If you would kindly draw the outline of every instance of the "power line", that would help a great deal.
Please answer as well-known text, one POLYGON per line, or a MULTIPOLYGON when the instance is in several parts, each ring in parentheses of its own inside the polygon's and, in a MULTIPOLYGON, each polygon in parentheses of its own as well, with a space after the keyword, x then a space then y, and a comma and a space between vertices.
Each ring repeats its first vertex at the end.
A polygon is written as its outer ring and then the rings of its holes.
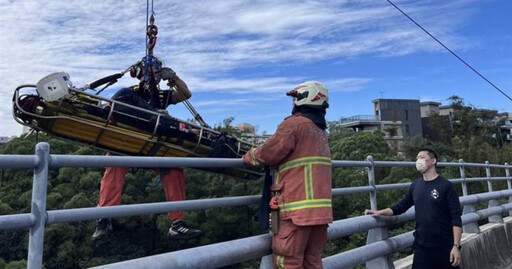
POLYGON ((474 68, 455 53, 429 32, 413 19, 403 11, 390 0, 385 0, 394 7, 411 21, 422 30, 426 33, 443 47, 454 56, 474 72, 502 94, 506 97, 512 102, 512 98, 509 96, 504 92, 497 86, 480 73, 474 68))

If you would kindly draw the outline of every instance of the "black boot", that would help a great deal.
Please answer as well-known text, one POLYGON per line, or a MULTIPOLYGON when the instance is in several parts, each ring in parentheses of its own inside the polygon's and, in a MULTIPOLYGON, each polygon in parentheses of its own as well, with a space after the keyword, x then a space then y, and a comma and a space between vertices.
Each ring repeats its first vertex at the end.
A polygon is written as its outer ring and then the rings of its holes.
POLYGON ((189 227, 182 221, 178 221, 178 222, 173 223, 170 229, 169 230, 168 235, 170 239, 189 239, 197 237, 202 235, 204 233, 200 230, 187 228, 189 227))
POLYGON ((92 236, 92 240, 97 240, 105 238, 111 235, 113 231, 112 223, 110 218, 106 218, 108 219, 101 219, 97 220, 97 227, 93 235, 92 236))

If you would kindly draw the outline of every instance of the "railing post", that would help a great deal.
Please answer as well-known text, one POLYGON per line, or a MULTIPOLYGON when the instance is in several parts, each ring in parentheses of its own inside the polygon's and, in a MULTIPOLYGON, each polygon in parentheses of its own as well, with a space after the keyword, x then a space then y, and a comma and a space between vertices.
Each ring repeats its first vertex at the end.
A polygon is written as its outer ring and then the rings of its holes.
POLYGON ((39 158, 39 162, 37 166, 34 170, 32 194, 32 198, 31 213, 36 219, 34 226, 30 228, 28 254, 28 263, 27 268, 32 269, 38 269, 42 268, 43 253, 44 235, 45 224, 47 220, 46 207, 47 183, 49 165, 50 157, 49 152, 50 148, 48 143, 41 142, 36 145, 35 154, 39 158))
MULTIPOLYGON (((367 169, 368 169, 368 174, 369 184, 373 189, 370 193, 370 208, 373 210, 377 210, 377 191, 375 182, 374 163, 373 158, 371 155, 366 158, 370 165, 367 169)), ((395 268, 391 260, 389 255, 370 260, 366 262, 366 269, 390 269, 395 268)), ((367 245, 375 242, 383 240, 388 239, 388 231, 387 227, 383 227, 379 228, 375 228, 368 231, 367 241, 367 245)))
MULTIPOLYGON (((272 269, 274 268, 273 257, 273 253, 272 253, 269 255, 263 256, 260 261, 260 264, 259 269, 272 269)), ((271 169, 270 172, 272 176, 272 186, 276 181, 276 174, 277 174, 275 169, 271 169)), ((269 229, 269 233, 272 235, 271 229, 269 229)))
MULTIPOLYGON (((486 166, 486 174, 488 187, 488 191, 491 192, 493 191, 493 188, 491 180, 491 169, 488 161, 485 162, 486 166)), ((503 223, 503 219, 501 215, 493 215, 488 218, 489 223, 503 223)), ((499 204, 498 200, 494 199, 490 200, 489 199, 488 206, 489 208, 497 206, 499 206, 499 204)))
POLYGON ((367 168, 368 170, 368 176, 369 184, 373 189, 370 193, 370 206, 371 210, 376 210, 378 209, 377 202, 377 193, 375 179, 375 175, 374 168, 375 170, 373 158, 370 154, 368 157, 367 155, 367 163, 368 161, 370 165, 371 166, 367 168))
POLYGON ((259 269, 272 269, 274 268, 273 261, 273 256, 272 254, 261 257, 260 265, 259 269))
MULTIPOLYGON (((464 163, 463 159, 459 159, 460 167, 459 165, 461 180, 462 178, 462 188, 463 196, 467 196, 468 194, 466 177, 465 176, 465 172, 464 163)), ((480 233, 480 229, 478 223, 479 222, 474 222, 463 225, 463 232, 466 233, 480 233)), ((475 212, 475 206, 472 204, 468 205, 463 206, 463 214, 467 214, 470 213, 475 212)))
MULTIPOLYGON (((507 179, 508 190, 512 190, 512 179, 510 177, 509 164, 507 163, 505 163, 506 169, 505 167, 505 172, 507 179)), ((512 196, 509 196, 509 203, 512 203, 512 196)), ((509 211, 509 216, 512 217, 512 211, 509 211)))

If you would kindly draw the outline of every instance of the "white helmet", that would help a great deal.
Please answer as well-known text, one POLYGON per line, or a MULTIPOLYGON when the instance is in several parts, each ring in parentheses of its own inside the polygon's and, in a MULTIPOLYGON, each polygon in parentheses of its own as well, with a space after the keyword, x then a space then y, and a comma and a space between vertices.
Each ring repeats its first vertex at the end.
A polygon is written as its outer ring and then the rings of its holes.
POLYGON ((328 95, 328 89, 321 83, 317 81, 307 81, 298 85, 291 91, 287 93, 287 95, 293 97, 293 101, 296 106, 310 105, 311 106, 322 106, 326 108, 329 106, 328 95))

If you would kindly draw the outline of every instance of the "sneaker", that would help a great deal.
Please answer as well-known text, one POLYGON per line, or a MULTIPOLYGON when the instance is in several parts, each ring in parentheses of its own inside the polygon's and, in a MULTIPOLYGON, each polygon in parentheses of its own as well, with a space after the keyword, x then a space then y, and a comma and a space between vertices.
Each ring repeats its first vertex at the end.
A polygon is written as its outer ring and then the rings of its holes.
POLYGON ((92 236, 92 240, 96 240, 105 238, 111 235, 113 231, 113 227, 110 219, 108 218, 106 219, 101 219, 97 220, 97 227, 93 235, 92 236))
POLYGON ((191 229, 182 221, 178 221, 178 222, 172 224, 171 228, 169 230, 168 234, 169 238, 174 239, 189 239, 197 237, 202 235, 203 233, 201 230, 191 229))

